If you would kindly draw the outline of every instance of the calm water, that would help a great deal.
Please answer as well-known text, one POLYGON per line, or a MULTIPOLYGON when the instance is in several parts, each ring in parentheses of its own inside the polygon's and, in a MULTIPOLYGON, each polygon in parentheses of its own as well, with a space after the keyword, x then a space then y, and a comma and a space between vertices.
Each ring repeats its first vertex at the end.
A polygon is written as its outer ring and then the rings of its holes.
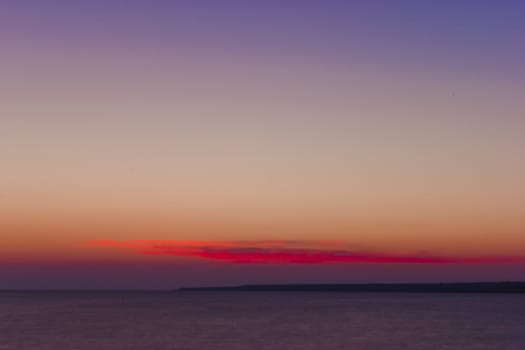
POLYGON ((231 292, 141 293, 132 292, 0 293, 0 349, 41 350, 74 350, 137 349, 152 350, 263 349, 306 350, 310 349, 365 350, 371 349, 464 350, 525 350, 525 295, 350 294, 336 293, 240 293, 231 292))

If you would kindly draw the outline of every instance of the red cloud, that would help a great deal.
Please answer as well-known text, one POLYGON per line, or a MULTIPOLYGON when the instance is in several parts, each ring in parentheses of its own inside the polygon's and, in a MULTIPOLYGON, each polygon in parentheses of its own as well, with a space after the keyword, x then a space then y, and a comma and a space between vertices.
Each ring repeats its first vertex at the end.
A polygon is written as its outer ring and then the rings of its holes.
POLYGON ((415 255, 399 255, 391 254, 353 251, 348 248, 348 244, 338 241, 187 241, 159 241, 135 240, 133 241, 98 241, 90 243, 100 246, 134 250, 141 254, 150 255, 163 255, 218 260, 234 263, 269 264, 311 264, 334 263, 406 263, 429 264, 452 263, 502 263, 525 262, 525 257, 496 257, 484 256, 470 257, 415 255))

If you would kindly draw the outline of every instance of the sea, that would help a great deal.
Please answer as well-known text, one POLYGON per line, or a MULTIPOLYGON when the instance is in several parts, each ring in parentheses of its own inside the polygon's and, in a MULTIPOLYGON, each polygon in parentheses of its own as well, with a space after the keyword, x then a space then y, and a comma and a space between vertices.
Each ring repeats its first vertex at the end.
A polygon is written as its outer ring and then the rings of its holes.
POLYGON ((102 292, 0 292, 0 350, 223 350, 311 350, 525 350, 525 295, 497 294, 340 293, 312 292, 102 292))

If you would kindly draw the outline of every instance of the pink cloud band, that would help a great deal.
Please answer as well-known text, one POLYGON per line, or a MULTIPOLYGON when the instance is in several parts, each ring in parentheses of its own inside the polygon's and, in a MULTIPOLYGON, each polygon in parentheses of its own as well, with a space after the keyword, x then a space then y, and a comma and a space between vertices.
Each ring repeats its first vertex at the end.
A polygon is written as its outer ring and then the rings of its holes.
POLYGON ((470 256, 466 257, 454 256, 444 256, 416 254, 410 255, 401 255, 382 253, 354 251, 350 249, 348 244, 340 241, 227 241, 162 241, 148 240, 116 241, 107 240, 101 241, 89 242, 93 245, 132 250, 139 254, 150 255, 161 255, 179 257, 186 257, 222 261, 233 263, 254 264, 314 264, 337 263, 402 263, 425 264, 460 263, 464 264, 489 263, 512 263, 525 262, 525 258, 521 257, 489 256, 470 256))

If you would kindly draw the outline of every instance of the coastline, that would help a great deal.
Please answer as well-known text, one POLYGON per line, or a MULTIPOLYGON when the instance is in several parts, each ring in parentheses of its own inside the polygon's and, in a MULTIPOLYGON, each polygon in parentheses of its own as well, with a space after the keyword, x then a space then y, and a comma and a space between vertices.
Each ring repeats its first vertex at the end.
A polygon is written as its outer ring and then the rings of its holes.
POLYGON ((228 286, 194 287, 188 287, 180 288, 176 291, 182 292, 195 291, 222 292, 234 291, 237 292, 351 292, 371 292, 402 293, 461 293, 518 294, 525 293, 525 282, 459 282, 455 283, 380 283, 358 284, 272 284, 250 285, 228 286))

